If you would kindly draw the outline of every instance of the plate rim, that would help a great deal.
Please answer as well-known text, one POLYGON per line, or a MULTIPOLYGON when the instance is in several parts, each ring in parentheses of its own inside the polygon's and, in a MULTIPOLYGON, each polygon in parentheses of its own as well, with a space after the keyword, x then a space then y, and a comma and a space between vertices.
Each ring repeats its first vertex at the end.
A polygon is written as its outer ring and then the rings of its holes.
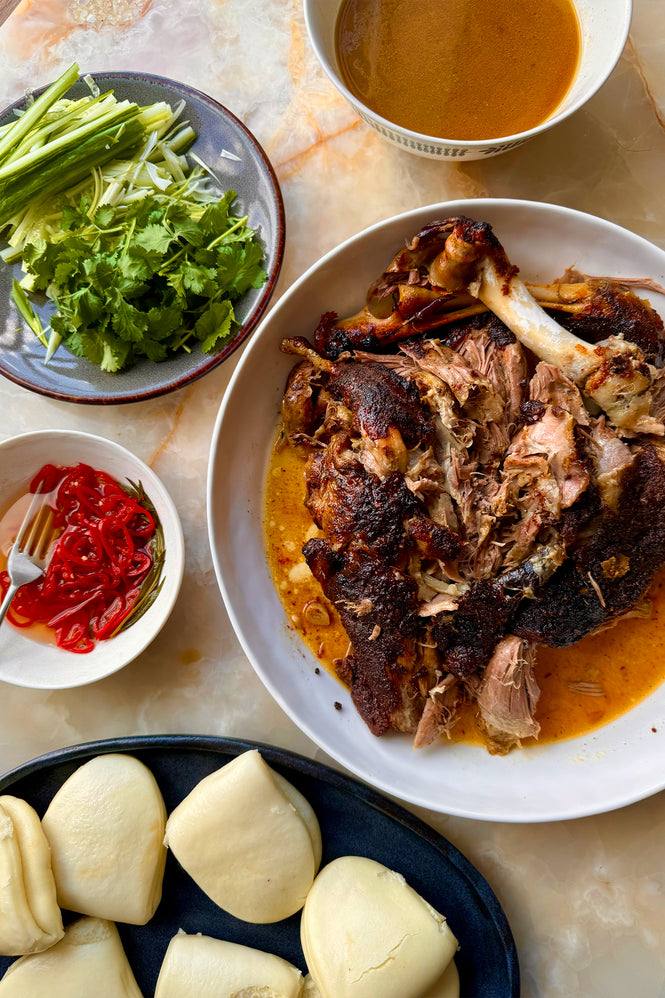
POLYGON ((496 894, 484 876, 462 852, 442 834, 417 816, 370 785, 326 764, 285 748, 250 739, 210 735, 177 733, 166 734, 127 735, 95 740, 55 749, 24 762, 0 775, 0 794, 6 794, 18 780, 37 775, 48 768, 89 758, 95 755, 151 749, 184 752, 208 752, 214 755, 240 754, 245 751, 258 750, 268 763, 290 769, 356 797, 363 803, 400 824, 421 838, 457 870, 472 887, 487 916, 493 923, 506 955, 506 982, 511 998, 520 998, 520 969, 516 944, 506 915, 496 894))
MULTIPOLYGON (((128 404, 160 397, 188 386, 218 366, 244 344, 261 321, 274 293, 283 262, 286 236, 285 206, 276 172, 264 149, 250 129, 227 107, 208 94, 186 83, 161 75, 129 71, 103 71, 81 74, 76 82, 80 82, 87 76, 96 82, 102 80, 129 80, 174 88, 185 97, 195 98, 205 104, 213 112, 229 119, 251 147, 268 180, 276 210, 277 222, 275 261, 259 296, 253 316, 242 324, 235 337, 218 352, 210 356, 200 354, 205 360, 195 371, 171 379, 163 385, 135 391, 129 395, 118 397, 111 391, 83 397, 77 393, 42 385, 37 385, 13 371, 5 370, 0 353, 0 374, 12 383, 42 396, 69 403, 95 406, 128 404)), ((0 109, 0 120, 25 103, 28 98, 26 94, 0 109)), ((30 91, 30 96, 38 96, 51 85, 47 84, 30 91)))
MULTIPOLYGON (((370 779, 363 765, 355 765, 349 751, 341 752, 339 742, 320 734, 308 718, 297 717, 275 680, 267 675, 240 626, 229 590, 226 585, 216 547, 214 499, 215 458, 219 443, 221 426, 237 383, 252 360, 252 351, 259 348, 264 325, 275 321, 289 300, 314 272, 325 267, 329 261, 358 241, 389 225, 429 214, 431 219, 440 215, 467 212, 472 215, 488 210, 527 209, 584 221, 590 220, 602 230, 605 236, 615 233, 642 245, 650 252, 661 254, 665 274, 665 250, 642 236, 614 222, 594 214, 551 202, 517 199, 484 197, 468 199, 460 198, 419 206, 382 219, 353 234, 323 254, 293 283, 262 322, 253 343, 245 353, 233 373, 220 404, 211 439, 208 468, 207 499, 208 532, 214 568, 223 601, 237 637, 255 671, 272 696, 299 728, 321 748, 346 768, 362 779, 370 779)), ((592 799, 562 807, 555 811, 541 808, 535 813, 530 813, 515 802, 509 809, 480 809, 438 801, 418 791, 406 792, 404 788, 398 788, 374 769, 370 777, 379 789, 421 807, 466 818, 512 823, 536 823, 575 819, 615 810, 646 798, 665 789, 665 771, 661 781, 648 781, 642 786, 632 782, 630 790, 608 792, 601 804, 592 799)), ((558 744, 581 743, 584 736, 592 741, 600 728, 558 744)))

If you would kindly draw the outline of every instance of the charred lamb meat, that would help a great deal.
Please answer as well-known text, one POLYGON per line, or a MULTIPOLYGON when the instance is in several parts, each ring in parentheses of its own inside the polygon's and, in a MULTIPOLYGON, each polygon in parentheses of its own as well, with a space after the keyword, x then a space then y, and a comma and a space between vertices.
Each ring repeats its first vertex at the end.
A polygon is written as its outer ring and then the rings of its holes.
POLYGON ((538 645, 564 646, 638 611, 655 572, 665 563, 664 377, 665 337, 661 317, 625 282, 570 273, 552 286, 526 286, 488 225, 462 217, 429 224, 399 253, 369 291, 365 309, 347 319, 324 313, 311 343, 300 337, 284 341, 283 350, 300 358, 288 380, 281 410, 284 439, 305 453, 306 504, 321 534, 304 546, 305 561, 338 611, 350 642, 347 656, 335 664, 365 722, 377 736, 393 730, 413 733, 415 746, 427 745, 454 725, 459 700, 473 698, 492 751, 506 751, 539 731, 534 715, 538 694, 533 668, 538 645))

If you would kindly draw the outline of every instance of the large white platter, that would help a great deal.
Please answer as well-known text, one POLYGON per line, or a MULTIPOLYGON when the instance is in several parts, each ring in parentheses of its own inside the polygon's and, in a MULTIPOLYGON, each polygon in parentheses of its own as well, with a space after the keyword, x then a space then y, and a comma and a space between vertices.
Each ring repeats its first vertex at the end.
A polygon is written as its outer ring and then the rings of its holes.
MULTIPOLYGON (((405 241, 429 221, 462 213, 491 223, 522 276, 533 281, 550 281, 571 265, 586 273, 630 277, 647 276, 665 284, 665 253, 643 239, 604 220, 554 205, 510 200, 479 199, 426 206, 372 226, 326 255, 290 288, 257 331, 238 366, 219 411, 212 442, 208 482, 208 516, 211 547, 218 581, 231 620, 247 655, 264 684, 297 725, 338 762, 369 783, 404 800, 441 812, 481 819, 526 822, 566 819, 615 809, 665 788, 665 684, 623 717, 584 737, 514 752, 502 758, 475 746, 443 743, 415 752, 407 736, 374 737, 358 716, 345 689, 330 675, 314 673, 315 660, 289 625, 266 565, 263 528, 264 479, 278 421, 281 397, 293 359, 279 352, 281 338, 296 335, 311 337, 323 311, 349 314, 362 306, 366 289, 405 241)), ((647 295, 663 315, 665 300, 647 295)))

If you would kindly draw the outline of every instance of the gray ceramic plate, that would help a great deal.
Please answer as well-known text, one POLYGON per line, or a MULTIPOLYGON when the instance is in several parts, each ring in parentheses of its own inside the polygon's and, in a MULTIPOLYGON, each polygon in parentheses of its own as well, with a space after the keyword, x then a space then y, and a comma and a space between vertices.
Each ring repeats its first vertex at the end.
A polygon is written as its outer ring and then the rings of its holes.
MULTIPOLYGON (((248 224, 256 231, 264 250, 264 266, 269 276, 261 289, 249 291, 234 307, 241 326, 236 335, 221 351, 213 355, 203 354, 198 348, 158 364, 144 360, 126 372, 110 374, 60 348, 48 365, 44 364, 45 350, 18 314, 10 296, 12 277, 20 277, 20 266, 8 267, 0 262, 0 373, 21 386, 59 400, 91 404, 108 404, 138 401, 171 392, 202 376, 222 362, 248 337, 266 308, 275 287, 283 256, 285 233, 283 202, 274 170, 260 145, 249 131, 234 115, 208 96, 185 85, 164 78, 136 73, 92 74, 102 91, 113 89, 119 99, 130 99, 143 106, 163 99, 174 105, 182 99, 187 103, 182 117, 189 121, 199 137, 192 148, 223 182, 225 189, 233 189, 238 195, 235 208, 249 216, 248 224)), ((13 109, 24 102, 20 101, 0 113, 0 124, 9 120, 13 109)), ((86 85, 80 81, 69 93, 80 96, 88 92, 86 85)), ((47 308, 40 309, 45 326, 47 308)))

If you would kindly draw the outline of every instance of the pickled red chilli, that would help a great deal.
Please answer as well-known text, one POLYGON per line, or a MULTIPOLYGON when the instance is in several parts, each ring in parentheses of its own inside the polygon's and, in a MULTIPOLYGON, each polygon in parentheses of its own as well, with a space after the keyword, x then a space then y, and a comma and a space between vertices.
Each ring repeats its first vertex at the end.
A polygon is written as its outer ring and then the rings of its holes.
MULTIPOLYGON (((54 511, 53 522, 57 532, 44 576, 18 590, 7 616, 16 627, 26 627, 39 623, 53 629, 57 646, 78 653, 90 653, 96 641, 112 637, 132 613, 140 598, 142 586, 154 565, 153 541, 156 533, 156 516, 108 474, 81 463, 70 467, 45 465, 30 483, 29 491, 34 494, 40 483, 54 511)), ((1 572, 0 579, 3 594, 9 585, 8 573, 1 572)))

